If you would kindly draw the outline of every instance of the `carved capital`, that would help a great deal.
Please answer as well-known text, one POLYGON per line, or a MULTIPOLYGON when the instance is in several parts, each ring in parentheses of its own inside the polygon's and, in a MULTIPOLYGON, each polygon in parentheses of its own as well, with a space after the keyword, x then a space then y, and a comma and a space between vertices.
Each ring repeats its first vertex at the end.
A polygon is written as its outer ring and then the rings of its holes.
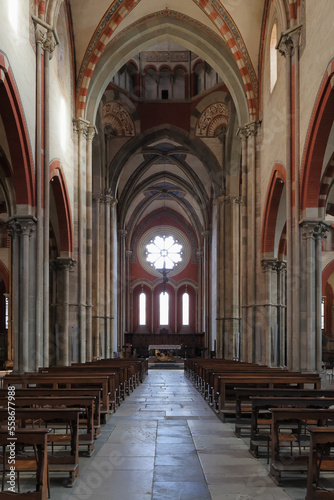
POLYGON ((90 122, 81 118, 77 118, 79 119, 73 119, 73 131, 79 135, 83 135, 85 137, 87 137, 88 131, 89 125, 90 127, 90 122))
POLYGON ((127 259, 130 260, 133 254, 132 250, 127 250, 125 253, 127 259))
POLYGON ((97 129, 95 125, 91 125, 87 127, 87 140, 92 141, 94 137, 98 132, 97 133, 97 129))
POLYGON ((76 263, 76 261, 70 257, 58 257, 54 262, 57 270, 66 270, 70 271, 74 266, 76 263))
POLYGON ((302 235, 303 239, 307 239, 311 238, 315 240, 321 240, 326 238, 326 234, 329 230, 330 224, 322 221, 302 220, 300 223, 302 230, 302 235))
POLYGON ((44 51, 49 53, 49 59, 51 59, 53 55, 55 48, 56 47, 58 43, 58 39, 57 39, 55 34, 53 30, 49 29, 47 32, 46 37, 46 39, 43 45, 44 51))
POLYGON ((221 196, 217 198, 214 200, 214 204, 219 206, 225 204, 236 204, 240 205, 243 204, 243 197, 236 195, 229 195, 225 196, 221 196))
POLYGON ((13 238, 17 236, 23 235, 30 236, 36 227, 37 220, 34 216, 28 215, 24 216, 24 215, 19 216, 17 215, 11 217, 4 222, 8 230, 9 235, 13 238))
POLYGON ((206 230, 201 233, 201 234, 204 239, 209 239, 211 235, 211 231, 210 230, 206 230))
POLYGON ((35 40, 36 44, 40 44, 44 47, 45 42, 46 44, 48 30, 47 29, 47 28, 36 22, 35 23, 35 40))
POLYGON ((276 48, 284 57, 290 56, 290 57, 294 55, 296 48, 298 48, 300 44, 301 33, 302 29, 302 25, 299 25, 288 30, 284 33, 282 33, 279 41, 276 48))
POLYGON ((246 133, 247 133, 247 137, 256 136, 259 128, 260 126, 260 122, 258 121, 254 121, 245 125, 246 133))
POLYGON ((119 233, 120 237, 125 238, 128 232, 126 231, 128 230, 120 229, 118 232, 118 235, 119 233))
POLYGON ((246 127, 239 127, 236 133, 237 137, 243 141, 246 141, 248 136, 248 133, 246 127))

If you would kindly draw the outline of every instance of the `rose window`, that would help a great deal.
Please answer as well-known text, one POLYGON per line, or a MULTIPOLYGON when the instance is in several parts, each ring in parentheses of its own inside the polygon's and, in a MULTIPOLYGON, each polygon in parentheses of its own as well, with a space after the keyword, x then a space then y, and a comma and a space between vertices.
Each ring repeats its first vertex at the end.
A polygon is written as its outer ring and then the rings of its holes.
POLYGON ((157 270, 163 269, 166 270, 172 270, 178 263, 182 261, 182 245, 178 243, 178 240, 176 240, 171 236, 166 237, 165 235, 163 236, 156 236, 146 247, 146 260, 157 270))

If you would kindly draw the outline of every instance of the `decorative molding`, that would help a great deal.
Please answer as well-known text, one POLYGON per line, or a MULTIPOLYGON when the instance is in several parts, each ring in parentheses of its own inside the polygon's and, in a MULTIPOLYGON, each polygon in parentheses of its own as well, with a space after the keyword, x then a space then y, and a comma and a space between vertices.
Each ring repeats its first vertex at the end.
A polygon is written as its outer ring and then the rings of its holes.
POLYGON ((242 205, 244 200, 243 201, 243 197, 236 195, 227 195, 225 196, 221 196, 213 200, 215 205, 230 204, 237 204, 242 205))
POLYGON ((156 51, 145 51, 141 53, 141 57, 142 61, 149 62, 189 62, 190 56, 189 58, 190 52, 188 51, 162 51, 164 52, 156 51))
POLYGON ((218 137, 217 131, 222 127, 226 129, 229 123, 230 115, 230 108, 225 104, 220 102, 212 104, 205 109, 201 114, 197 122, 195 132, 196 137, 218 137))
POLYGON ((114 135, 118 137, 135 137, 135 128, 134 123, 129 113, 124 106, 114 101, 109 101, 103 105, 102 110, 102 122, 103 128, 111 127, 114 135))

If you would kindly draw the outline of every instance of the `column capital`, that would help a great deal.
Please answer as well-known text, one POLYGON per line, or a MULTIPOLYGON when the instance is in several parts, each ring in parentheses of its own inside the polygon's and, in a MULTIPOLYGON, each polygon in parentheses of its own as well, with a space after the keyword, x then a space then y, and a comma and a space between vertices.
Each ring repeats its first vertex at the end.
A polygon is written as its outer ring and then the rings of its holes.
POLYGON ((286 270, 287 266, 286 262, 277 260, 278 259, 262 259, 261 261, 261 265, 264 271, 266 272, 271 271, 279 273, 279 272, 284 271, 286 270))
POLYGON ((245 127, 239 127, 237 130, 236 134, 238 138, 245 141, 246 140, 247 140, 248 135, 247 131, 245 127))
POLYGON ((53 29, 49 29, 47 30, 46 39, 43 45, 43 47, 44 51, 49 53, 49 59, 52 59, 53 54, 56 46, 58 45, 59 41, 58 37, 53 29))
POLYGON ((128 233, 127 230, 123 229, 120 229, 118 232, 119 235, 123 238, 125 238, 126 237, 128 233))
POLYGON ((36 44, 39 44, 43 46, 44 48, 45 41, 46 43, 47 37, 48 29, 40 24, 34 19, 35 29, 35 40, 36 44))
POLYGON ((307 239, 312 238, 315 240, 321 240, 326 238, 326 234, 331 226, 331 224, 325 221, 319 220, 312 220, 302 219, 299 223, 301 227, 302 231, 302 235, 303 239, 307 239))
POLYGON ((87 127, 87 140, 92 141, 95 135, 99 134, 98 133, 97 129, 95 125, 90 125, 88 126, 87 127))
POLYGON ((214 204, 219 206, 223 204, 239 204, 239 205, 243 204, 243 197, 236 195, 227 195, 225 196, 221 196, 214 199, 214 204))
POLYGON ((297 26, 293 27, 281 34, 280 38, 276 47, 276 48, 284 57, 289 56, 293 56, 295 52, 295 49, 299 46, 302 27, 302 24, 297 26))
POLYGON ((57 257, 57 258, 54 262, 57 269, 60 270, 70 270, 75 266, 76 262, 73 258, 69 257, 57 257))
POLYGON ((259 128, 260 126, 260 121, 254 121, 245 125, 245 128, 247 133, 247 137, 256 136, 259 128))
POLYGON ((26 235, 30 236, 33 231, 34 231, 36 227, 37 221, 36 217, 29 215, 14 215, 9 218, 4 222, 9 231, 9 235, 13 237, 21 235, 26 235))
POLYGON ((90 127, 90 122, 84 119, 79 117, 80 118, 74 118, 73 121, 73 128, 74 132, 78 134, 78 135, 82 135, 86 137, 87 137, 88 133, 89 125, 90 127))
POLYGON ((209 230, 204 230, 206 231, 202 231, 201 234, 203 238, 208 239, 209 239, 211 235, 211 231, 209 230))
POLYGON ((131 250, 126 250, 125 254, 127 258, 128 259, 130 260, 133 254, 133 251, 131 250))

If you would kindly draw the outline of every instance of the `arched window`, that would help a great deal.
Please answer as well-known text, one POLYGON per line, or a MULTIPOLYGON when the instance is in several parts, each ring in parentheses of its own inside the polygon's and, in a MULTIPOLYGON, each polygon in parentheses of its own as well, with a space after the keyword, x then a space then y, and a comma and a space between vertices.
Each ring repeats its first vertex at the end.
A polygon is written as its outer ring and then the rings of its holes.
POLYGON ((277 27, 276 22, 273 26, 271 34, 270 43, 270 92, 272 92, 274 87, 277 80, 277 52, 276 48, 277 44, 277 27))
POLYGON ((160 293, 159 302, 159 306, 160 326, 169 324, 169 294, 165 292, 161 292, 163 293, 160 293))
POLYGON ((185 326, 189 326, 189 295, 188 293, 184 293, 182 296, 182 325, 185 326))
POLYGON ((145 326, 146 324, 146 294, 142 292, 139 296, 139 325, 141 326, 145 326))

